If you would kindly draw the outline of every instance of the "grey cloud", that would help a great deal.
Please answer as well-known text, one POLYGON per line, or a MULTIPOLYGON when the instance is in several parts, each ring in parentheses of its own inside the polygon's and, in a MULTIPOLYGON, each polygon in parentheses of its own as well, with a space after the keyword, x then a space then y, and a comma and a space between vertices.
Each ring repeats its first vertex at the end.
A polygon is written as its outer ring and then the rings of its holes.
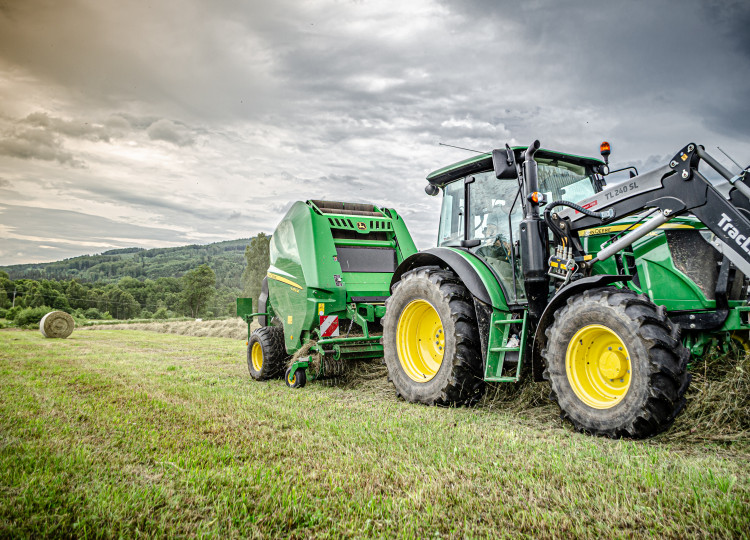
POLYGON ((178 125, 166 119, 162 119, 155 122, 148 127, 146 131, 151 140, 160 140, 172 143, 178 146, 188 146, 194 143, 194 139, 184 126, 178 125))
POLYGON ((55 161, 75 167, 83 167, 84 163, 76 158, 69 152, 64 150, 62 140, 50 132, 43 129, 15 126, 4 133, 0 141, 0 155, 24 159, 37 159, 47 161, 55 161))
POLYGON ((100 125, 92 125, 88 122, 78 121, 70 121, 50 116, 47 112, 35 112, 23 119, 22 123, 48 131, 75 138, 80 138, 95 141, 102 141, 109 142, 111 136, 108 128, 100 125))
POLYGON ((109 202, 123 203, 159 212, 168 211, 177 215, 187 215, 213 221, 218 218, 208 210, 200 210, 196 200, 196 205, 181 204, 173 200, 158 196, 153 193, 145 193, 133 191, 104 184, 87 184, 70 187, 68 192, 80 195, 84 199, 91 199, 109 202))
POLYGON ((108 127, 118 131, 119 132, 129 132, 132 128, 131 122, 129 121, 127 117, 121 114, 113 114, 107 118, 103 123, 108 127))
POLYGON ((106 218, 74 211, 47 209, 13 205, 0 205, 0 210, 4 225, 11 227, 16 234, 27 235, 29 231, 34 231, 32 236, 43 237, 45 242, 73 243, 77 240, 89 242, 99 242, 122 245, 120 238, 129 238, 147 240, 161 240, 170 242, 189 239, 184 233, 168 228, 147 227, 116 221, 106 218))
POLYGON ((222 117, 252 116, 264 109, 274 95, 267 75, 273 49, 252 29, 270 25, 273 18, 285 19, 284 6, 249 5, 243 2, 187 3, 105 3, 86 0, 72 0, 64 5, 46 0, 26 0, 6 5, 6 9, 0 12, 0 58, 31 71, 45 82, 61 86, 70 97, 84 96, 89 108, 113 108, 124 101, 157 104, 164 111, 181 111, 199 117, 222 117))

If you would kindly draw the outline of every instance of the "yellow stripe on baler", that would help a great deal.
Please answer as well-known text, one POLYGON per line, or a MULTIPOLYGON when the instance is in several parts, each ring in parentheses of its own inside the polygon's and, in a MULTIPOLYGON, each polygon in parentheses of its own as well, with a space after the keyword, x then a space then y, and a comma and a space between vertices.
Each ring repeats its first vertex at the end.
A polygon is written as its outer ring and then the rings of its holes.
POLYGON ((288 279, 278 275, 268 272, 267 275, 268 278, 287 284, 291 286, 299 289, 303 289, 303 286, 300 285, 288 279))

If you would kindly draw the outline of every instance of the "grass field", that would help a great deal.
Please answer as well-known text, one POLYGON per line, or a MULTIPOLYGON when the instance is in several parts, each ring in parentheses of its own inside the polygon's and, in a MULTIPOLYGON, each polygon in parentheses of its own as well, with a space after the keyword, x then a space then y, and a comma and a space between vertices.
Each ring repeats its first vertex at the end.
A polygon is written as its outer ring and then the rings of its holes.
POLYGON ((747 537, 750 530, 750 482, 748 441, 730 444, 654 441, 612 441, 575 434, 556 420, 539 421, 532 412, 512 413, 494 408, 436 409, 402 403, 380 386, 333 387, 314 382, 295 392, 279 381, 256 383, 246 375, 244 341, 125 330, 76 331, 67 340, 46 340, 36 331, 2 330, 0 342, 0 537, 127 537, 146 536, 285 537, 411 537, 415 538, 532 537, 747 537))

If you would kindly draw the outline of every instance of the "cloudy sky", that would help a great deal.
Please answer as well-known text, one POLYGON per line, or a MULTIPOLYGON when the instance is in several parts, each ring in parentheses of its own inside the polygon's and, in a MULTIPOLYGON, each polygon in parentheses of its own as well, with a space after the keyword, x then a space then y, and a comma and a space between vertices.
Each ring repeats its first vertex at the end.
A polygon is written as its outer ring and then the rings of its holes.
POLYGON ((439 199, 424 196, 425 174, 472 154, 442 146, 438 142, 483 150, 540 139, 544 147, 595 156, 602 139, 612 142, 614 163, 648 168, 663 164, 688 141, 703 144, 730 166, 715 147, 719 146, 744 165, 750 163, 750 3, 744 0, 591 2, 554 0, 503 1, 499 0, 312 0, 300 1, 204 0, 0 0, 0 265, 48 261, 120 247, 162 247, 249 237, 259 232, 270 233, 293 201, 312 198, 370 202, 399 209, 421 248, 429 247, 435 240, 439 199))

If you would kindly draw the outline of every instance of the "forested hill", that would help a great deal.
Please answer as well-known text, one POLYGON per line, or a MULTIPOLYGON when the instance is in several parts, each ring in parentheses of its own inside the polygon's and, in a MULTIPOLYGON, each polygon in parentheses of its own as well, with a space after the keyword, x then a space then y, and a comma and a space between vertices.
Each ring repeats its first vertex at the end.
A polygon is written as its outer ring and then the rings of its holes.
POLYGON ((132 277, 140 280, 164 277, 179 277, 202 264, 206 264, 212 268, 216 275, 216 287, 241 288, 241 276, 246 264, 244 252, 251 239, 247 238, 204 245, 191 245, 179 247, 150 249, 130 248, 110 250, 98 255, 86 255, 49 263, 23 264, 0 267, 0 271, 6 271, 11 279, 56 280, 65 280, 76 279, 82 282, 97 282, 114 283, 125 277, 132 277))

